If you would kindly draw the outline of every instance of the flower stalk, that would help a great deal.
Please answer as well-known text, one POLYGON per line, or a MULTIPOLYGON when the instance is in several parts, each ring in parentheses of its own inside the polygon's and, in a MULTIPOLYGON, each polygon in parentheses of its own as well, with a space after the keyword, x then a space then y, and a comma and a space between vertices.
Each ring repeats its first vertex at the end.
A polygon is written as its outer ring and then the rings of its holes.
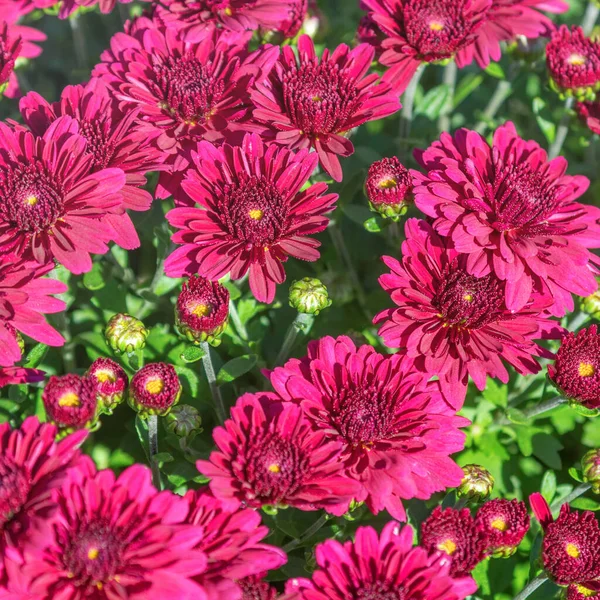
POLYGON ((301 545, 308 540, 314 535, 326 524, 330 517, 327 513, 323 513, 320 518, 316 521, 298 538, 293 540, 287 544, 283 547, 283 551, 287 553, 301 545))
POLYGON ((283 365, 289 357, 293 348, 295 342, 299 333, 302 332, 306 335, 310 330, 314 321, 314 315, 298 312, 296 317, 288 329, 282 346, 276 360, 276 365, 283 365))
POLYGON ((530 596, 536 590, 544 584, 548 579, 545 574, 541 574, 529 582, 529 584, 512 600, 524 600, 530 596))
POLYGON ((210 351, 210 345, 206 342, 202 342, 200 345, 204 353, 202 358, 202 362, 210 389, 212 398, 216 413, 220 423, 223 424, 226 419, 226 412, 223 398, 216 379, 216 375, 212 361, 210 351))

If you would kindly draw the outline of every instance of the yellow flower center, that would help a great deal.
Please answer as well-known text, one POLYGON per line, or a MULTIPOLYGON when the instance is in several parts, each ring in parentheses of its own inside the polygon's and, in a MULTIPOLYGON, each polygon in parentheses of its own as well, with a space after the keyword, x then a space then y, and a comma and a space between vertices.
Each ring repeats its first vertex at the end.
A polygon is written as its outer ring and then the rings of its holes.
POLYGON ((29 206, 35 206, 39 201, 39 200, 36 196, 32 195, 31 195, 27 197, 25 201, 29 206))
POLYGON ((248 214, 250 218, 254 220, 259 221, 263 218, 264 214, 263 210, 257 209, 251 209, 248 214))
POLYGON ((442 31, 444 28, 444 24, 438 21, 433 21, 429 23, 429 27, 431 31, 442 31))
POLYGON ((200 303, 197 304, 197 305, 192 308, 191 312, 195 315, 199 317, 203 317, 209 315, 211 311, 211 306, 206 304, 200 303))
POLYGON ((377 184, 377 187, 381 189, 392 189, 396 187, 397 185, 397 181, 394 177, 391 177, 384 179, 377 184))
POLYGON ((98 558, 99 554, 99 550, 96 548, 93 547, 89 549, 87 555, 88 559, 92 560, 96 560, 98 558))
POLYGON ((594 375, 595 373, 595 369, 593 365, 594 364, 581 362, 579 365, 578 370, 580 376, 583 377, 590 377, 594 375))
POLYGON ((473 294, 469 293, 468 293, 463 296, 463 300, 464 300, 467 302, 471 302, 475 299, 474 298, 473 294))
POLYGON ((281 469, 279 465, 275 463, 272 464, 268 466, 268 471, 272 473, 280 473, 281 469))
POLYGON ((457 546, 454 541, 450 540, 452 539, 448 539, 443 542, 437 545, 437 549, 442 551, 449 555, 452 555, 457 550, 457 546))
POLYGON ((569 542, 566 546, 566 553, 571 557, 576 559, 580 557, 580 551, 577 546, 569 542))
POLYGON ((164 388, 164 382, 160 379, 154 379, 147 382, 145 388, 147 392, 154 395, 158 394, 162 392, 164 388))
POLYGON ((76 407, 80 406, 80 401, 78 395, 73 392, 68 392, 60 397, 58 401, 59 406, 64 407, 76 407))
POLYGON ((105 370, 101 370, 96 372, 95 376, 96 376, 97 381, 101 383, 108 382, 115 383, 117 378, 113 372, 105 370))
POLYGON ((596 597, 596 593, 595 591, 585 587, 582 585, 577 585, 577 591, 586 598, 589 598, 596 597))
POLYGON ((318 95, 316 95, 312 97, 312 101, 316 102, 320 102, 322 101, 322 97, 318 95))
POLYGON ((233 12, 233 11, 230 7, 226 7, 224 10, 225 15, 228 16, 232 16, 233 12))
POLYGON ((585 65, 587 61, 586 57, 580 54, 574 53, 568 57, 567 61, 570 65, 577 66, 581 66, 585 65))
POLYGON ((495 519, 490 523, 491 527, 502 532, 507 530, 508 526, 504 519, 503 519, 499 517, 495 519))

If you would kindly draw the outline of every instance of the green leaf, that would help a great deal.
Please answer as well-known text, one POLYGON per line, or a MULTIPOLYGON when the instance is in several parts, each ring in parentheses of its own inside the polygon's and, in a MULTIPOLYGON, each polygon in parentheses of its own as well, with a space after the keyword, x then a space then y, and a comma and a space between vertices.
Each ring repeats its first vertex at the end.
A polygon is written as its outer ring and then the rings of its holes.
POLYGON ((488 572, 489 568, 490 561, 487 559, 479 563, 472 572, 472 575, 478 585, 478 590, 482 595, 489 596, 491 593, 491 589, 488 572))
POLYGON ((154 457, 158 464, 160 465, 165 463, 169 463, 174 461, 174 458, 170 453, 166 452, 158 452, 154 457))
POLYGON ((149 460, 148 451, 149 443, 148 428, 148 424, 146 420, 140 418, 139 415, 136 415, 135 422, 135 428, 138 438, 146 456, 149 460))
POLYGON ((562 462, 559 453, 559 451, 563 449, 563 445, 557 439, 550 435, 545 433, 537 433, 532 437, 533 454, 549 467, 555 470, 560 470, 562 466, 562 462))
POLYGON ((501 385, 497 383, 492 379, 488 379, 486 387, 482 394, 484 398, 499 407, 506 408, 508 400, 508 389, 506 385, 501 385))
POLYGON ((26 368, 37 368, 44 359, 49 349, 47 345, 40 343, 38 343, 31 349, 27 356, 23 365, 26 368))
POLYGON ((546 109, 546 103, 541 97, 535 97, 532 102, 532 109, 536 118, 536 120, 542 132, 547 139, 548 143, 552 143, 554 141, 556 134, 556 125, 552 118, 550 111, 546 109))
POLYGON ((106 285, 104 277, 103 268, 101 263, 93 263, 92 268, 89 272, 85 273, 83 277, 83 285, 89 290, 94 291, 102 289, 106 285))
POLYGON ((591 409, 584 406, 576 402, 569 403, 569 405, 572 409, 576 413, 587 418, 597 418, 600 414, 600 409, 591 409))
POLYGON ((183 386, 185 394, 195 398, 197 397, 199 390, 199 385, 200 381, 198 375, 190 368, 177 365, 173 365, 177 373, 183 386))
POLYGON ((222 366, 217 376, 217 380, 218 386, 232 381, 243 375, 252 369, 257 364, 257 355, 246 355, 233 359, 222 366))
POLYGON ((377 233, 381 231, 381 226, 377 217, 373 216, 365 221, 363 225, 366 230, 372 233, 377 233))
POLYGON ((451 111, 453 99, 451 87, 447 84, 442 84, 429 90, 421 102, 417 105, 416 114, 422 114, 426 116, 431 120, 436 120, 441 114, 445 114, 451 111))
POLYGON ((569 503, 571 507, 579 510, 583 510, 596 511, 600 510, 600 503, 596 500, 589 498, 583 497, 579 497, 569 503))
POLYGON ((454 108, 458 107, 468 96, 480 86, 484 79, 484 75, 471 73, 461 79, 454 94, 454 100, 453 104, 454 108))
POLYGON ((201 359, 205 356, 205 353, 200 346, 189 345, 191 346, 187 346, 181 355, 182 360, 187 363, 193 363, 201 359))
POLYGON ((557 482, 555 473, 552 471, 547 471, 544 476, 541 483, 541 487, 540 491, 543 496, 550 505, 556 493, 557 482))
POLYGON ((345 215, 351 220, 361 226, 363 226, 365 222, 371 218, 373 213, 370 210, 366 205, 352 204, 346 204, 342 206, 342 210, 345 215))
POLYGON ((512 408, 506 411, 506 416, 508 420, 515 424, 524 425, 529 424, 529 420, 527 416, 521 411, 515 408, 512 408))
POLYGON ((504 71, 500 65, 500 64, 492 62, 486 67, 485 72, 494 77, 498 79, 505 79, 506 77, 504 71))
POLYGON ((576 481, 580 483, 584 482, 582 475, 576 468, 572 467, 568 469, 568 471, 569 475, 576 481))

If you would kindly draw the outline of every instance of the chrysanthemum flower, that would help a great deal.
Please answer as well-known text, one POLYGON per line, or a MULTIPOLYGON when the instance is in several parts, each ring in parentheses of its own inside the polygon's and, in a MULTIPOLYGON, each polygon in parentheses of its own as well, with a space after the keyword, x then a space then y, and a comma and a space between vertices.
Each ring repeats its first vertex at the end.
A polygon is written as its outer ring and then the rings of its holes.
POLYGON ((372 210, 390 218, 395 219, 405 214, 408 208, 408 204, 412 199, 412 179, 408 170, 402 165, 397 157, 389 157, 375 162, 370 166, 365 184, 365 188, 372 210))
POLYGON ((316 547, 316 562, 320 568, 313 573, 312 580, 294 579, 287 583, 286 592, 297 592, 301 600, 345 600, 353 598, 397 600, 419 598, 430 600, 463 600, 478 588, 471 577, 454 578, 450 575, 448 562, 438 553, 430 555, 421 547, 413 547, 413 529, 407 525, 403 527, 392 521, 385 526, 380 536, 372 527, 359 527, 354 540, 343 544, 334 540, 328 540, 316 547))
POLYGON ((468 259, 435 233, 430 225, 423 220, 411 219, 405 224, 406 240, 402 245, 402 262, 388 256, 383 259, 392 272, 379 278, 381 285, 390 295, 396 307, 385 310, 375 316, 374 322, 382 325, 379 332, 387 346, 401 349, 415 361, 415 368, 426 375, 439 377, 442 393, 454 408, 460 408, 464 400, 469 376, 481 391, 485 388, 487 375, 508 383, 509 375, 502 361, 512 365, 520 374, 535 373, 541 369, 535 357, 554 357, 551 353, 536 344, 534 340, 547 337, 559 337, 562 330, 556 322, 547 319, 544 310, 552 303, 551 299, 535 294, 519 312, 510 311, 505 304, 504 284, 491 273, 476 277, 468 272, 468 259))
POLYGON ((21 52, 23 43, 21 39, 12 35, 8 28, 7 23, 3 23, 0 29, 0 97, 3 93, 9 97, 13 97, 18 87, 18 83, 14 74, 15 63, 21 52))
POLYGON ((242 595, 239 600, 276 600, 278 596, 278 590, 262 579, 260 575, 255 575, 239 580, 238 583, 242 591, 242 595))
POLYGON ((345 476, 339 459, 342 449, 341 443, 328 440, 324 430, 314 431, 300 408, 291 403, 281 402, 273 393, 244 394, 231 410, 231 418, 212 432, 218 450, 211 454, 210 461, 197 461, 197 468, 205 475, 211 478, 210 487, 215 496, 223 501, 225 507, 237 508, 241 504, 257 508, 265 505, 292 506, 305 510, 315 510, 322 508, 335 515, 340 515, 347 511, 350 501, 361 491, 358 483, 345 476))
POLYGON ((516 500, 495 499, 485 503, 477 510, 476 523, 485 533, 487 538, 487 551, 497 557, 508 557, 514 553, 529 529, 530 523, 527 507, 524 502, 516 500))
POLYGON ((55 439, 57 432, 56 426, 40 423, 36 417, 30 417, 24 421, 20 428, 12 430, 8 423, 0 425, 0 582, 3 578, 3 559, 7 558, 6 549, 18 544, 33 531, 32 520, 38 517, 45 521, 52 515, 54 505, 50 501, 52 490, 61 486, 65 480, 68 470, 76 465, 79 455, 78 449, 88 433, 83 431, 72 434, 56 444, 55 439))
POLYGON ((222 501, 214 497, 210 491, 190 491, 184 496, 189 505, 189 513, 185 523, 202 527, 203 537, 197 548, 205 553, 207 560, 207 568, 197 579, 206 590, 210 598, 225 598, 233 600, 241 597, 241 589, 237 582, 243 578, 260 574, 264 571, 278 568, 287 562, 286 554, 278 548, 261 542, 270 533, 266 526, 261 525, 260 513, 248 508, 233 509, 225 507, 222 501))
POLYGON ((98 406, 101 411, 111 414, 115 407, 121 403, 125 398, 129 381, 128 376, 120 365, 110 358, 101 358, 95 360, 87 371, 86 375, 94 384, 98 406))
POLYGON ((374 48, 367 44, 362 44, 352 49, 341 43, 332 54, 325 49, 320 60, 316 55, 313 42, 309 36, 303 34, 298 41, 298 59, 290 46, 284 47, 280 58, 269 76, 263 81, 258 83, 250 93, 256 107, 252 117, 273 130, 276 143, 294 149, 314 148, 317 152, 322 166, 337 182, 342 180, 342 170, 338 156, 350 156, 354 151, 353 143, 347 137, 350 130, 368 121, 384 118, 399 110, 400 106, 397 96, 392 91, 389 85, 382 83, 376 74, 366 75, 374 56, 374 48))
POLYGON ((593 100, 596 92, 600 90, 600 42, 586 38, 581 27, 576 26, 571 29, 564 25, 555 32, 546 48, 546 60, 552 86, 560 93, 569 96, 575 96, 579 99, 588 99, 593 100))
POLYGON ((51 376, 42 393, 43 404, 49 421, 57 425, 61 431, 69 432, 91 426, 95 423, 97 406, 96 385, 94 380, 74 374, 68 374, 60 376, 51 376))
POLYGON ((15 332, 19 332, 49 346, 63 346, 64 338, 44 320, 44 315, 64 311, 66 306, 64 302, 52 297, 53 294, 59 294, 67 291, 67 286, 59 281, 43 277, 52 270, 53 264, 42 266, 33 261, 23 261, 12 255, 7 255, 0 265, 0 366, 11 366, 22 359, 22 351, 15 332))
POLYGON ((562 340, 554 365, 548 365, 548 374, 550 379, 565 397, 576 401, 591 409, 600 408, 600 336, 597 325, 591 325, 588 329, 583 329, 576 333, 568 332, 562 340))
POLYGON ((421 525, 421 545, 431 554, 437 555, 441 553, 448 556, 443 559, 450 564, 450 574, 455 577, 468 575, 485 556, 487 547, 487 537, 485 533, 478 525, 467 508, 459 510, 451 508, 442 509, 439 505, 421 525))
POLYGON ((585 120, 586 124, 592 133, 600 135, 600 100, 593 102, 586 102, 578 103, 576 107, 577 111, 581 118, 585 120))
MULTIPOLYGON (((125 173, 125 184, 121 190, 124 208, 135 211, 149 210, 153 195, 142 189, 146 182, 145 173, 161 169, 162 152, 147 139, 147 134, 141 132, 136 124, 137 110, 121 113, 102 82, 96 78, 84 85, 68 86, 63 90, 60 101, 50 104, 37 93, 31 92, 20 101, 20 111, 26 123, 35 134, 42 136, 57 118, 67 115, 77 120, 79 124, 79 133, 87 140, 86 153, 93 156, 91 171, 96 172, 108 168, 119 168, 125 173)), ((110 224, 113 231, 112 239, 122 248, 131 249, 139 247, 139 240, 129 216, 124 212, 120 214, 108 214, 104 220, 110 224)))
POLYGON ((45 373, 42 370, 17 367, 6 368, 0 367, 0 388, 10 385, 28 383, 34 383, 43 381, 45 377, 45 373))
POLYGON ((327 184, 319 183, 301 191, 317 164, 317 156, 306 149, 296 153, 273 144, 266 146, 258 135, 245 135, 242 146, 223 145, 219 149, 206 142, 201 142, 193 156, 194 168, 189 170, 181 186, 198 207, 176 208, 167 213, 167 219, 172 226, 180 230, 171 239, 180 246, 165 261, 165 272, 172 277, 199 274, 211 280, 217 280, 229 273, 232 279, 238 279, 249 273, 250 290, 260 302, 273 302, 277 284, 285 281, 284 263, 289 256, 308 261, 318 260, 320 242, 308 236, 321 232, 327 227, 328 219, 324 215, 334 209, 337 194, 326 194, 327 184))
POLYGON ((576 584, 570 585, 567 590, 566 596, 566 600, 587 600, 600 598, 600 586, 599 582, 586 582, 586 585, 576 584))
POLYGON ((185 524, 188 506, 183 499, 168 491, 158 492, 152 485, 149 469, 138 465, 128 468, 118 478, 109 470, 96 472, 90 461, 85 461, 86 468, 73 473, 70 482, 62 488, 56 499, 58 513, 52 524, 52 535, 41 536, 24 547, 25 563, 22 570, 30 581, 29 589, 33 593, 43 594, 45 598, 57 598, 61 595, 72 600, 82 600, 90 598, 127 598, 133 600, 146 600, 150 598, 190 598, 208 600, 204 589, 191 579, 206 569, 206 556, 195 548, 203 536, 202 528, 185 524))
POLYGON ((182 387, 175 369, 171 364, 163 363, 150 363, 141 368, 131 379, 128 396, 129 405, 142 416, 154 415, 163 416, 167 415, 173 406, 177 404, 181 395, 182 387))
POLYGON ((308 12, 309 6, 309 0, 288 0, 287 15, 277 26, 277 31, 286 39, 291 39, 295 38, 302 28, 308 12))
POLYGON ((582 176, 566 176, 567 161, 561 156, 548 162, 547 153, 536 142, 523 140, 517 134, 514 124, 510 122, 496 129, 491 147, 477 132, 461 129, 453 136, 442 134, 440 140, 416 156, 427 173, 413 172, 415 201, 418 208, 434 220, 433 225, 439 235, 451 237, 457 251, 468 255, 467 269, 473 276, 482 277, 492 272, 506 283, 506 302, 508 310, 517 311, 526 305, 535 290, 554 298, 553 315, 560 316, 574 308, 571 292, 585 297, 598 289, 594 273, 598 261, 587 248, 600 247, 600 209, 575 202, 588 188, 589 180, 582 176))
MULTIPOLYGON (((358 43, 367 43, 375 48, 375 58, 378 59, 383 51, 382 43, 386 36, 374 20, 370 13, 363 16, 359 22, 356 34, 356 39, 358 43)), ((361 4, 361 8, 367 8, 362 3, 361 4)))
POLYGON ((465 436, 458 428, 468 425, 469 421, 456 416, 443 399, 437 383, 427 383, 428 377, 412 370, 412 360, 399 355, 383 356, 366 344, 357 349, 349 337, 326 337, 309 344, 307 357, 300 360, 294 359, 270 373, 271 383, 281 399, 299 404, 315 428, 326 433, 327 437, 344 447, 340 459, 348 475, 362 484, 362 489, 356 500, 365 502, 374 513, 386 509, 397 519, 406 520, 402 499, 427 499, 435 492, 459 485, 463 475, 462 470, 449 456, 463 449, 465 436))

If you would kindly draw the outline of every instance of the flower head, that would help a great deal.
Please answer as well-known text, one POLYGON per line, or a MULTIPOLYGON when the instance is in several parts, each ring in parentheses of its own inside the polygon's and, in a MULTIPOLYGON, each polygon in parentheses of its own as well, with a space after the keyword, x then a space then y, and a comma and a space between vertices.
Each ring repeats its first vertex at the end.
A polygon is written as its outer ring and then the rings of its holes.
POLYGON ((105 329, 105 340, 115 353, 130 353, 144 348, 146 344, 146 340, 150 332, 141 321, 125 313, 118 313, 109 320, 105 329))
POLYGON ((600 493, 600 450, 594 449, 587 452, 583 457, 581 461, 584 481, 591 484, 593 492, 597 494, 600 493))
POLYGON ((457 252, 448 241, 438 236, 429 224, 421 220, 411 219, 406 222, 406 240, 402 246, 402 262, 387 256, 383 260, 392 272, 379 278, 381 285, 391 296, 397 307, 380 312, 373 321, 382 325, 379 331, 387 346, 404 348, 406 354, 414 360, 416 370, 429 376, 438 375, 444 397, 455 407, 462 407, 469 376, 481 391, 485 388, 487 376, 497 377, 506 384, 509 376, 502 359, 521 373, 534 373, 542 369, 534 357, 553 356, 533 341, 548 336, 558 337, 561 331, 557 324, 546 319, 543 311, 551 304, 552 300, 536 295, 529 299, 526 306, 517 312, 507 309, 504 285, 492 272, 479 277, 468 273, 468 257, 457 252))
POLYGON ((276 600, 278 595, 277 589, 268 584, 261 576, 253 575, 237 581, 242 591, 242 595, 240 600, 276 600))
POLYGON ((292 39, 296 37, 301 30, 306 19, 309 8, 309 0, 288 0, 287 17, 281 21, 277 27, 278 32, 286 39, 292 39))
POLYGON ((11 92, 14 94, 15 87, 19 87, 14 74, 15 61, 19 57, 23 44, 21 38, 15 38, 9 35, 8 23, 4 22, 0 28, 0 94, 8 92, 7 96, 11 97, 11 92))
POLYGON ((331 306, 332 302, 329 297, 327 288, 320 280, 315 278, 306 277, 298 281, 294 281, 290 287, 289 294, 289 303, 291 307, 296 309, 298 312, 306 314, 317 315, 323 310, 331 306))
POLYGON ((365 43, 369 44, 375 48, 375 58, 379 59, 383 50, 382 47, 382 43, 386 36, 381 30, 370 14, 366 14, 361 19, 358 26, 356 34, 356 39, 358 43, 365 43))
POLYGON ((381 82, 376 74, 366 75, 374 56, 374 50, 369 44, 362 44, 352 50, 344 44, 338 46, 334 52, 324 51, 320 60, 316 55, 313 42, 309 36, 303 34, 298 41, 298 59, 290 46, 284 47, 279 60, 267 78, 257 84, 250 94, 256 107, 252 117, 272 129, 277 143, 292 149, 315 148, 322 166, 337 182, 342 180, 342 171, 338 156, 350 156, 355 149, 346 135, 350 130, 368 121, 385 117, 397 111, 400 107, 397 97, 388 85, 381 82))
POLYGON ((365 184, 365 188, 372 210, 395 220, 406 213, 408 209, 408 203, 411 199, 412 185, 412 180, 408 171, 400 162, 396 156, 377 161, 370 166, 365 184))
POLYGON ((455 576, 464 576, 471 572, 480 561, 485 557, 487 540, 486 536, 471 515, 469 509, 456 510, 448 507, 444 511, 439 505, 421 525, 421 545, 432 554, 446 554, 450 563, 450 575, 455 576))
POLYGON ((343 544, 334 540, 328 540, 316 547, 316 560, 319 567, 313 574, 311 581, 294 579, 289 582, 286 591, 298 593, 300 600, 346 600, 351 597, 378 600, 401 600, 405 598, 426 598, 430 600, 461 600, 475 592, 477 586, 471 577, 451 577, 449 563, 438 553, 430 555, 421 547, 413 547, 413 529, 408 526, 401 527, 394 521, 387 523, 380 536, 372 527, 359 527, 354 541, 349 541, 343 544))
POLYGON ((164 363, 150 363, 141 368, 131 379, 128 396, 128 401, 131 407, 143 417, 151 415, 166 416, 173 406, 177 404, 181 395, 182 387, 175 369, 172 365, 164 363))
POLYGON ((548 365, 548 374, 550 379, 565 397, 580 403, 591 409, 600 408, 600 336, 597 325, 593 325, 576 333, 568 332, 562 340, 553 365, 548 365))
POLYGON ((600 588, 593 582, 586 582, 586 585, 574 584, 568 586, 566 596, 566 600, 587 600, 600 598, 600 588))
POLYGON ((457 252, 467 254, 467 271, 480 278, 492 272, 502 281, 506 281, 505 294, 507 308, 514 313, 528 304, 533 290, 555 299, 551 314, 558 316, 574 309, 571 293, 586 296, 598 289, 594 274, 598 260, 588 249, 600 246, 600 209, 575 202, 588 189, 589 181, 584 176, 566 176, 567 161, 560 156, 549 161, 546 152, 536 142, 520 139, 512 123, 507 123, 496 130, 491 147, 477 132, 462 129, 453 135, 442 134, 440 140, 416 156, 427 173, 413 172, 415 205, 433 220, 433 226, 440 235, 450 237, 457 252))
POLYGON ((487 539, 487 551, 498 557, 508 557, 514 553, 529 529, 530 523, 527 507, 524 502, 516 500, 495 499, 485 503, 479 509, 476 516, 476 524, 485 532, 487 539))
POLYGON ((581 118, 584 119, 591 132, 600 135, 600 100, 593 102, 582 102, 577 104, 576 108, 581 118))
POLYGON ((224 145, 218 148, 202 141, 193 155, 194 167, 188 171, 182 187, 197 206, 176 208, 167 213, 168 222, 178 230, 171 239, 180 246, 166 259, 165 268, 167 275, 177 277, 198 273, 211 280, 217 280, 229 273, 232 279, 239 279, 249 272, 250 289, 258 301, 272 303, 277 285, 285 280, 284 264, 290 256, 312 262, 319 258, 319 242, 309 236, 323 231, 329 222, 325 214, 333 210, 338 195, 326 194, 327 184, 318 183, 302 191, 317 163, 316 155, 305 150, 296 153, 273 144, 266 146, 256 134, 247 134, 241 146, 224 145))
POLYGON ((570 30, 567 26, 563 25, 552 35, 550 43, 546 46, 546 60, 552 86, 561 94, 565 96, 575 96, 580 100, 593 100, 596 92, 600 90, 600 42, 586 38, 581 27, 574 27, 570 30))
POLYGON ((428 498, 434 493, 459 484, 464 473, 449 456, 464 448, 464 435, 458 428, 469 423, 454 413, 443 400, 437 383, 427 384, 427 378, 412 369, 412 361, 399 355, 383 356, 367 345, 357 348, 348 337, 327 337, 308 345, 308 356, 300 360, 293 359, 270 374, 271 382, 277 394, 284 400, 298 404, 317 430, 324 432, 329 439, 342 446, 343 450, 339 460, 348 476, 360 482, 362 489, 356 500, 365 502, 374 513, 386 509, 397 519, 406 519, 401 499, 428 498))
POLYGON ((350 502, 360 489, 357 483, 345 476, 339 458, 342 448, 340 443, 327 440, 325 432, 314 430, 304 416, 300 408, 291 403, 279 401, 274 394, 263 393, 243 395, 231 411, 231 418, 212 432, 218 449, 210 455, 210 461, 197 461, 198 469, 205 475, 211 478, 210 489, 228 507, 237 507, 244 502, 248 507, 275 506, 292 506, 305 510, 315 510, 322 508, 333 514, 340 515, 347 511, 350 502))
POLYGON ((61 376, 51 376, 42 393, 43 404, 49 421, 57 425, 62 432, 69 432, 79 429, 92 427, 96 421, 97 402, 96 383, 93 379, 73 374, 68 374, 61 376))
POLYGON ((478 465, 472 464, 468 464, 463 467, 463 478, 460 485, 457 489, 457 496, 475 500, 477 502, 487 499, 490 495, 494 486, 494 479, 490 472, 478 465))
POLYGON ((175 312, 176 325, 179 332, 190 341, 197 343, 205 341, 215 346, 219 344, 221 335, 227 327, 229 312, 229 293, 227 289, 217 282, 210 281, 204 277, 192 276, 187 283, 182 283, 182 289, 178 297, 175 312))
POLYGON ((129 380, 127 375, 121 366, 110 358, 98 358, 92 364, 85 375, 94 383, 99 410, 108 414, 112 414, 112 412, 125 398, 129 380))

